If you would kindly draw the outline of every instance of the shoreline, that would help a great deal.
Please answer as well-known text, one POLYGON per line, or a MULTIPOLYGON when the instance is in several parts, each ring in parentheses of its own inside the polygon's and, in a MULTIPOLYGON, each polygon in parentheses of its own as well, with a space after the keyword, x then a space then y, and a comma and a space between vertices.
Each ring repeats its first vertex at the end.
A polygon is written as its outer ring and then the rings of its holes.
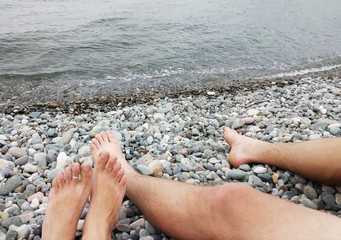
MULTIPOLYGON (((233 182, 243 182, 258 190, 290 202, 331 214, 341 218, 341 187, 328 186, 320 184, 288 171, 267 165, 259 164, 245 164, 236 169, 229 162, 228 147, 223 138, 223 127, 228 126, 236 129, 240 134, 265 141, 276 143, 307 141, 318 138, 341 137, 341 78, 339 70, 333 73, 315 74, 303 77, 274 80, 263 85, 258 83, 232 88, 213 89, 214 93, 207 94, 207 88, 195 92, 179 94, 172 98, 167 96, 157 98, 141 103, 133 97, 120 99, 116 102, 106 99, 99 103, 85 102, 66 103, 62 108, 49 108, 44 105, 21 109, 7 107, 8 113, 0 113, 0 124, 2 128, 0 135, 0 165, 3 167, 0 172, 0 221, 1 225, 0 238, 17 229, 14 225, 19 225, 31 240, 40 234, 52 178, 66 166, 74 162, 92 162, 89 150, 89 143, 96 133, 103 130, 111 130, 122 143, 124 153, 128 162, 140 173, 196 185, 212 185, 233 182)), ((137 238, 142 230, 156 239, 171 239, 157 231, 144 217, 139 210, 129 199, 124 199, 120 213, 119 221, 113 234, 117 238, 137 238)), ((85 215, 85 210, 82 215, 77 234, 79 237, 85 215)))
POLYGON ((217 94, 230 93, 254 91, 269 86, 276 85, 280 87, 297 83, 306 78, 321 78, 332 79, 341 77, 341 66, 333 69, 319 72, 313 72, 295 76, 276 77, 272 79, 250 79, 238 82, 232 81, 227 82, 217 79, 209 80, 204 83, 194 83, 190 85, 173 85, 167 86, 163 84, 158 87, 137 86, 133 89, 123 89, 120 91, 114 91, 108 86, 97 87, 96 91, 84 96, 79 93, 72 94, 71 91, 78 91, 76 86, 67 93, 62 93, 52 92, 54 87, 37 86, 12 86, 12 91, 6 91, 3 88, 0 94, 0 113, 7 113, 26 114, 33 111, 61 112, 79 114, 94 111, 107 111, 111 108, 151 102, 157 99, 171 98, 172 99, 193 96, 197 97, 206 96, 208 92, 213 92, 217 94))

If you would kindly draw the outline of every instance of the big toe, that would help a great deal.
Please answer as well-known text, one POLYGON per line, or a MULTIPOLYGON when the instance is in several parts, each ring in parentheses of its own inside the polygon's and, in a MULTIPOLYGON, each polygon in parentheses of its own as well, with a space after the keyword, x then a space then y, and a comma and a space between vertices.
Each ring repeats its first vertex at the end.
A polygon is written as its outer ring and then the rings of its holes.
POLYGON ((225 127, 224 130, 224 139, 228 144, 232 144, 232 142, 234 138, 234 137, 237 133, 236 131, 228 127, 225 127))

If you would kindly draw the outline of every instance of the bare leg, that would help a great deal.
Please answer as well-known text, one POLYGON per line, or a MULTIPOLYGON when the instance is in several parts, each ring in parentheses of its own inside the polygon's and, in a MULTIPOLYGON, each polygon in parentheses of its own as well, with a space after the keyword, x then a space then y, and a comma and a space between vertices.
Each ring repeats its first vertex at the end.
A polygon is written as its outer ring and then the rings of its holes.
POLYGON ((49 195, 47 211, 45 217, 42 230, 42 239, 74 239, 79 218, 87 200, 90 194, 91 187, 92 171, 90 164, 82 164, 81 166, 77 163, 72 166, 72 168, 68 167, 65 169, 64 173, 59 173, 53 181, 52 184, 52 189, 49 195))
POLYGON ((96 167, 95 168, 92 186, 91 201, 84 225, 83 234, 83 239, 111 239, 111 234, 117 222, 120 208, 126 189, 126 177, 120 163, 118 162, 116 156, 110 156, 107 150, 99 153, 98 157, 95 160, 96 167))
POLYGON ((98 158, 100 152, 104 150, 109 151, 111 155, 115 155, 127 174, 127 195, 141 210, 145 217, 157 228, 171 237, 178 239, 269 239, 275 238, 298 239, 329 239, 341 235, 341 220, 335 217, 278 199, 274 197, 257 191, 244 184, 228 184, 212 187, 199 187, 173 181, 140 175, 131 168, 124 158, 119 144, 112 134, 102 132, 96 136, 91 145, 92 154, 94 159, 98 158), (304 226, 300 225, 304 222, 304 226))
POLYGON ((235 131, 229 128, 225 128, 224 134, 224 138, 231 147, 230 158, 231 163, 236 167, 242 164, 256 162, 272 165, 286 169, 322 183, 328 184, 341 185, 341 138, 327 138, 296 143, 274 144, 250 138, 240 135, 235 131))

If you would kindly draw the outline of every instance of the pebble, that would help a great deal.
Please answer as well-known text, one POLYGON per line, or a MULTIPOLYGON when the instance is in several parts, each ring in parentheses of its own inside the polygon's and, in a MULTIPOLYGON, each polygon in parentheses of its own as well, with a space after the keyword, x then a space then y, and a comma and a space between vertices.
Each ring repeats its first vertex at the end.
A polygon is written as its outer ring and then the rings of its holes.
POLYGON ((23 168, 24 172, 31 173, 35 173, 38 169, 39 168, 35 165, 28 163, 24 165, 23 168))
POLYGON ((12 192, 18 187, 22 184, 22 182, 21 178, 17 175, 15 175, 8 179, 7 182, 0 187, 0 196, 4 196, 12 192))
POLYGON ((335 203, 335 198, 333 194, 329 192, 322 192, 321 196, 324 203, 329 204, 327 205, 333 206, 335 203))
POLYGON ((17 159, 14 161, 15 165, 20 166, 21 166, 27 163, 29 158, 29 156, 25 156, 21 157, 17 159))
POLYGON ((14 158, 18 158, 23 157, 27 155, 27 150, 26 148, 12 147, 8 150, 8 153, 14 157, 14 158))
POLYGON ((303 192, 307 198, 311 200, 316 199, 317 199, 318 195, 316 191, 312 186, 308 185, 304 187, 303 192))
POLYGON ((335 202, 339 205, 341 205, 341 194, 339 193, 338 192, 335 196, 335 202))
POLYGON ((27 198, 28 203, 29 202, 32 202, 33 199, 38 199, 39 202, 43 202, 42 201, 44 197, 44 194, 41 192, 37 192, 27 198))
POLYGON ((267 168, 261 166, 257 166, 257 167, 253 169, 253 172, 257 174, 263 174, 267 172, 267 168))
POLYGON ((0 239, 13 240, 17 240, 18 238, 18 232, 14 230, 9 230, 4 238, 3 237, 2 239, 0 234, 0 239))
POLYGON ((129 225, 130 229, 138 230, 144 228, 145 223, 145 219, 143 218, 141 218, 137 220, 129 225))
POLYGON ((37 198, 33 198, 33 199, 30 205, 31 208, 36 209, 39 207, 39 200, 37 198))
POLYGON ((231 179, 238 180, 243 180, 245 178, 246 174, 244 171, 238 169, 234 169, 229 172, 229 176, 231 179))
POLYGON ((231 128, 233 129, 237 129, 242 127, 245 123, 243 119, 237 119, 235 120, 234 120, 232 125, 231 128))
POLYGON ((10 217, 2 222, 2 225, 6 227, 7 228, 9 228, 11 225, 20 226, 23 224, 21 218, 18 216, 12 216, 14 217, 10 217))
POLYGON ((73 163, 72 159, 68 156, 67 155, 65 152, 60 152, 57 158, 57 163, 56 168, 63 169, 68 166, 72 164, 73 163))
POLYGON ((277 183, 279 178, 279 175, 276 173, 275 172, 272 176, 272 181, 275 183, 277 183))
POLYGON ((318 208, 317 204, 310 200, 311 199, 304 198, 300 198, 299 201, 300 203, 309 208, 315 209, 319 209, 318 208))
MULTIPOLYGON (((0 208, 1 224, 0 239, 12 236, 15 240, 19 237, 17 230, 21 225, 25 236, 30 226, 28 240, 39 240, 51 184, 56 174, 74 162, 92 162, 89 145, 92 138, 101 130, 111 130, 122 144, 127 161, 142 174, 198 185, 213 185, 228 182, 246 182, 258 190, 292 202, 340 216, 341 187, 330 187, 316 183, 296 174, 271 166, 251 163, 242 165, 234 169, 228 157, 230 147, 222 138, 224 126, 230 126, 241 134, 252 138, 275 143, 296 142, 312 139, 339 136, 341 107, 340 95, 334 93, 341 93, 340 78, 324 80, 320 78, 310 78, 292 82, 279 87, 275 84, 249 92, 242 91, 237 93, 217 92, 213 95, 159 99, 147 104, 135 104, 131 106, 122 103, 112 108, 105 104, 106 111, 99 111, 104 106, 92 104, 87 113, 81 114, 63 113, 59 111, 47 112, 38 109, 21 116, 17 111, 10 114, 0 113, 1 132, 0 137, 0 208), (270 95, 274 101, 268 101, 270 95)), ((127 199, 120 211, 120 218, 113 236, 117 239, 172 239, 159 232, 145 219, 140 209, 127 199)), ((79 237, 89 204, 86 205, 79 222, 77 236, 79 237)), ((73 106, 66 109, 80 110, 73 106)))
POLYGON ((25 224, 18 227, 13 225, 10 226, 9 230, 12 231, 16 231, 18 235, 17 234, 18 240, 21 240, 28 239, 31 229, 32 228, 28 225, 25 224))
POLYGON ((270 183, 271 181, 272 183, 272 178, 270 174, 266 173, 262 174, 258 174, 257 176, 261 179, 262 179, 262 181, 270 183))
POLYGON ((136 171, 144 175, 152 175, 153 173, 152 168, 151 170, 148 166, 140 164, 136 166, 136 171))
POLYGON ((243 171, 247 171, 245 172, 250 171, 251 167, 247 164, 243 164, 239 166, 239 170, 240 169, 243 171))
POLYGON ((295 174, 294 177, 299 183, 301 183, 305 184, 307 181, 307 179, 299 175, 295 174))

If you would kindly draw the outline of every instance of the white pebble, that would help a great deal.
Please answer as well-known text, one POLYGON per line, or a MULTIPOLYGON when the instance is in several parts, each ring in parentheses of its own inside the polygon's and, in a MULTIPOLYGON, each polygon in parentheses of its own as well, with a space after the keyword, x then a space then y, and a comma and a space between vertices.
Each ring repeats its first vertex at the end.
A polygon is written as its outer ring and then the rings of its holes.
POLYGON ((266 168, 261 166, 258 166, 252 171, 257 174, 262 174, 267 172, 267 169, 266 168))
POLYGON ((37 209, 39 206, 39 202, 38 198, 33 198, 33 199, 30 205, 33 209, 37 209))

